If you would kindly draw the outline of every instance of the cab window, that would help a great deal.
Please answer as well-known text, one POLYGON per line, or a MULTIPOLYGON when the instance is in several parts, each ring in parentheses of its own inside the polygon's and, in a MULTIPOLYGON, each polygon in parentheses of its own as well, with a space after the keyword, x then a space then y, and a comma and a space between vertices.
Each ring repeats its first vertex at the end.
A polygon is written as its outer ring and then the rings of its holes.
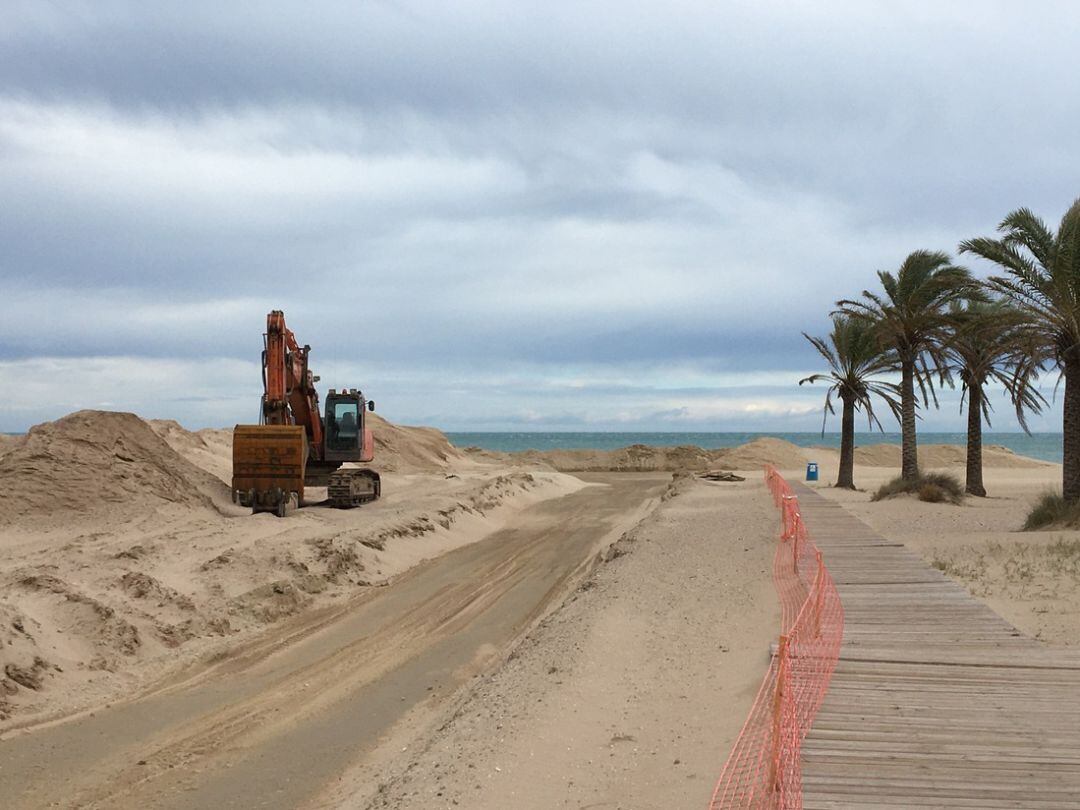
POLYGON ((332 448, 339 449, 347 449, 357 446, 360 424, 358 402, 336 402, 331 406, 327 427, 327 439, 332 448))

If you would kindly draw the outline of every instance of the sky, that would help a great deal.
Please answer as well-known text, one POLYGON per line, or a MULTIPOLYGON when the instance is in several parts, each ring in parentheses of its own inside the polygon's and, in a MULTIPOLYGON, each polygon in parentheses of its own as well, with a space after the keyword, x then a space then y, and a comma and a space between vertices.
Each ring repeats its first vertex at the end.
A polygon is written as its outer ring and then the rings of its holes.
MULTIPOLYGON (((392 421, 461 430, 791 431, 820 429, 824 390, 796 383, 823 366, 800 332, 825 334, 835 301, 876 287, 875 270, 895 270, 915 248, 950 251, 961 239, 990 234, 1008 211, 1027 205, 1053 226, 1080 192, 1080 6, 1064 2, 542 2, 145 3, 5 1, 0 33, 0 431, 16 431, 80 408, 121 409, 202 428, 257 420, 262 336, 267 311, 281 308, 326 387, 360 387, 392 421)), ((962 430, 958 390, 923 415, 924 430, 962 430)), ((1060 395, 1046 415, 1031 420, 1035 430, 1060 430, 1060 395)), ((1016 430, 1007 400, 996 394, 995 429, 1016 430)), ((992 268, 963 259, 978 276, 992 268)))

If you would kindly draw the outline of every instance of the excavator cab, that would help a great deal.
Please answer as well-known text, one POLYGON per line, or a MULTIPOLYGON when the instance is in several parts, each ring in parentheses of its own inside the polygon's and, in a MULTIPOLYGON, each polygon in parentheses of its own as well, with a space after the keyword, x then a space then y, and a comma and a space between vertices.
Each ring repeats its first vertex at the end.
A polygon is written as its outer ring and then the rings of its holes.
MULTIPOLYGON (((381 482, 379 474, 373 470, 338 466, 345 462, 371 462, 374 457, 374 443, 372 431, 366 426, 365 411, 374 410, 374 402, 367 402, 358 389, 345 389, 338 391, 331 389, 326 399, 324 423, 324 451, 322 460, 317 466, 323 469, 331 467, 327 480, 328 501, 333 506, 344 508, 354 507, 378 498, 381 493, 381 482)), ((315 473, 313 466, 309 464, 309 474, 315 473)))
POLYGON ((365 414, 367 410, 374 410, 374 402, 366 402, 361 392, 356 389, 345 389, 339 391, 331 390, 326 399, 325 410, 325 461, 334 462, 370 462, 374 456, 374 450, 372 432, 366 425, 365 414))

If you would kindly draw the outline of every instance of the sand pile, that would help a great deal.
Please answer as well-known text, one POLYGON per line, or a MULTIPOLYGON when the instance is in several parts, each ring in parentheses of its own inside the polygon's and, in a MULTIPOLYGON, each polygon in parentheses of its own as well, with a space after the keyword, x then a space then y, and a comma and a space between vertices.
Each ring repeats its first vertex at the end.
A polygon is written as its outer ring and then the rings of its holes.
POLYGON ((0 433, 0 457, 1 457, 21 444, 25 440, 25 436, 17 436, 0 433))
MULTIPOLYGON (((953 467, 964 467, 966 463, 966 447, 959 445, 935 444, 927 444, 918 446, 918 458, 920 466, 928 468, 953 467)), ((877 444, 855 448, 855 463, 859 465, 878 467, 901 467, 901 449, 899 445, 889 444, 877 444)), ((1028 468, 1045 466, 1049 463, 1016 454, 1007 448, 996 445, 985 445, 983 449, 983 467, 1016 468, 1028 468)))
MULTIPOLYGON (((366 419, 375 439, 375 460, 369 466, 381 472, 416 473, 445 472, 456 463, 469 460, 469 456, 453 446, 442 432, 434 428, 402 426, 396 425, 376 414, 367 414, 366 419)), ((173 420, 150 420, 149 425, 175 451, 190 462, 229 484, 231 480, 232 429, 203 429, 195 432, 189 431, 173 420)))
POLYGON ((204 429, 193 432, 186 429, 174 420, 148 420, 151 429, 181 456, 196 466, 213 475, 228 485, 231 484, 232 466, 232 430, 223 428, 217 429, 204 429))
POLYGON ((693 446, 665 447, 655 447, 639 444, 609 451, 584 449, 574 450, 530 451, 514 455, 526 462, 540 466, 546 465, 563 472, 635 471, 668 471, 688 469, 704 469, 710 465, 712 456, 709 452, 693 446))
POLYGON ((375 460, 370 466, 380 471, 409 473, 446 471, 453 463, 467 460, 466 455, 452 445, 445 435, 435 428, 402 426, 396 425, 375 414, 368 414, 366 418, 374 434, 375 446, 375 460))
MULTIPOLYGON (((805 464, 806 454, 802 448, 780 439, 761 438, 739 447, 708 450, 692 445, 669 447, 659 447, 637 444, 611 451, 584 450, 529 451, 510 455, 539 467, 548 466, 562 472, 642 471, 691 471, 720 468, 746 470, 758 470, 768 463, 783 469, 799 468, 805 464)), ((473 451, 470 455, 479 456, 486 451, 473 451)))
POLYGON ((772 437, 761 437, 741 446, 721 451, 721 466, 733 469, 746 470, 760 470, 768 463, 780 469, 798 469, 806 465, 808 451, 792 443, 772 437))
POLYGON ((32 428, 23 441, 0 458, 0 489, 5 496, 0 503, 0 518, 6 520, 37 521, 49 518, 82 517, 107 511, 112 518, 119 514, 143 512, 165 503, 210 507, 214 496, 227 497, 221 482, 184 459, 134 414, 86 410, 32 428))

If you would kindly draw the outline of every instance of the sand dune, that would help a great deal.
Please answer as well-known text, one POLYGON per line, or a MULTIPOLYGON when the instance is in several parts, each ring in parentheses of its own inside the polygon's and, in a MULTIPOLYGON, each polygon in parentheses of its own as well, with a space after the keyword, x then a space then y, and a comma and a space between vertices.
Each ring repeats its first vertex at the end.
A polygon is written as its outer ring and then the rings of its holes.
POLYGON ((559 473, 505 469, 467 459, 436 430, 398 427, 378 419, 376 468, 385 474, 384 498, 355 511, 308 507, 283 521, 233 505, 225 483, 231 470, 231 430, 188 431, 172 420, 148 422, 128 413, 83 411, 34 428, 0 457, 0 483, 6 496, 0 503, 0 695, 0 720, 61 712, 98 701, 255 634, 285 618, 327 604, 329 600, 385 581, 423 560, 480 539, 503 524, 517 509, 582 488, 582 482, 559 473))
POLYGON ((25 441, 25 436, 20 436, 4 434, 0 434, 0 458, 25 441))
MULTIPOLYGON (((433 428, 404 426, 393 424, 377 414, 371 413, 365 417, 374 434, 375 444, 375 460, 370 466, 383 473, 438 473, 472 463, 469 456, 451 444, 443 432, 433 428)), ((190 462, 226 482, 231 480, 231 468, 232 429, 204 429, 192 432, 185 429, 174 420, 149 420, 150 427, 174 450, 190 462)))
MULTIPOLYGON (((695 446, 659 447, 637 444, 615 450, 572 449, 513 453, 499 453, 472 447, 462 451, 469 457, 483 462, 546 467, 565 472, 637 471, 691 471, 720 468, 743 471, 758 471, 767 463, 785 471, 804 468, 807 461, 829 462, 838 458, 838 447, 803 447, 775 437, 762 437, 733 448, 705 449, 695 446)), ((919 446, 919 463, 926 468, 963 467, 966 463, 966 448, 958 445, 928 444, 919 446)), ((984 466, 988 468, 1044 468, 1053 464, 1019 455, 1004 447, 989 444, 983 448, 984 466)), ((855 461, 859 466, 900 468, 900 446, 888 444, 875 444, 855 448, 855 461)))
POLYGON ((468 461, 468 457, 460 450, 452 445, 444 434, 435 428, 402 426, 396 425, 373 413, 366 417, 374 434, 377 460, 373 466, 385 471, 407 473, 444 471, 468 461))
POLYGON ((664 447, 636 444, 615 450, 573 449, 542 451, 531 450, 518 453, 500 453, 473 447, 467 448, 463 451, 468 457, 485 462, 553 469, 564 472, 657 471, 673 472, 706 470, 721 467, 740 470, 759 470, 767 463, 783 468, 800 467, 807 460, 807 450, 784 440, 768 437, 764 437, 735 448, 705 449, 691 445, 664 447))
POLYGON ((130 413, 80 411, 56 421, 33 427, 22 442, 16 443, 4 456, 0 471, 0 488, 6 495, 0 502, 0 519, 9 525, 31 525, 54 524, 77 517, 80 521, 105 516, 114 521, 118 516, 150 511, 165 502, 195 508, 211 508, 214 499, 227 497, 221 482, 179 455, 142 420, 130 413))
MULTIPOLYGON (((933 444, 918 445, 918 456, 920 465, 929 468, 966 466, 966 448, 961 445, 933 444)), ((860 465, 876 467, 901 467, 901 450, 898 444, 875 444, 857 447, 855 451, 855 462, 860 465)), ((1009 449, 998 445, 985 445, 983 449, 983 463, 985 467, 1004 468, 1027 468, 1048 466, 1050 463, 1018 455, 1009 449)))
POLYGON ((721 465, 740 470, 761 470, 767 463, 782 469, 803 466, 808 458, 807 449, 780 439, 764 437, 738 447, 721 451, 721 465))
POLYGON ((223 428, 217 429, 204 429, 192 432, 187 430, 174 420, 148 420, 149 427, 176 452, 193 464, 214 476, 227 484, 231 482, 232 458, 232 430, 223 428))

